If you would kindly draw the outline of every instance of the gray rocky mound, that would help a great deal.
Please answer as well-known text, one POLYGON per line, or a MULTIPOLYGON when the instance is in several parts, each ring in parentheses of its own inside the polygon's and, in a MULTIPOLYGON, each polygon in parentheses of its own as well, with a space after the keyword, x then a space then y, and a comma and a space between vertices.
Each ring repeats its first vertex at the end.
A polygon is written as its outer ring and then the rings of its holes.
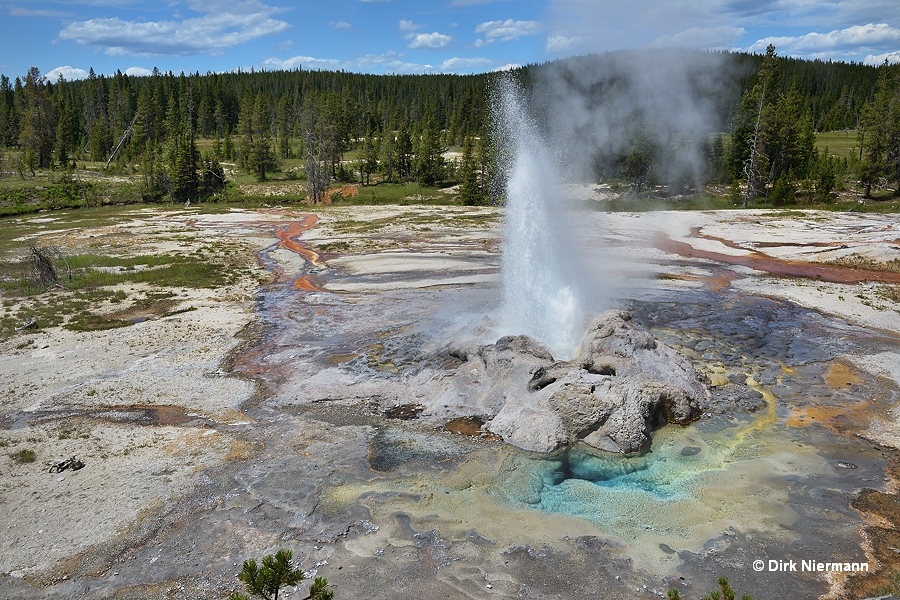
POLYGON ((702 404, 708 401, 709 393, 686 358, 634 324, 631 314, 625 311, 608 311, 593 320, 573 361, 556 361, 542 344, 526 336, 506 336, 491 345, 452 349, 450 353, 465 362, 452 378, 453 395, 466 399, 465 404, 493 417, 484 427, 509 443, 526 450, 545 452, 579 441, 607 451, 629 453, 644 451, 650 446, 652 429, 667 423, 686 424, 699 417, 702 404))

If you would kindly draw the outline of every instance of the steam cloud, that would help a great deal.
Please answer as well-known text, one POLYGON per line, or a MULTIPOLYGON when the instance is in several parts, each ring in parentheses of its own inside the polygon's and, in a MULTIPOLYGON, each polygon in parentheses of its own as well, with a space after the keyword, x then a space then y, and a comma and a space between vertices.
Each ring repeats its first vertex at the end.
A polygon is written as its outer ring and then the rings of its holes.
POLYGON ((712 133, 721 131, 729 84, 723 79, 723 55, 709 52, 648 50, 576 58, 536 67, 533 85, 525 91, 506 78, 495 91, 495 132, 499 134, 501 172, 505 173, 507 204, 504 228, 501 328, 507 334, 526 334, 545 343, 557 357, 571 358, 584 331, 586 311, 606 306, 616 281, 587 282, 562 199, 561 182, 594 182, 615 174, 629 155, 642 155, 648 175, 675 188, 700 187, 705 183, 706 148, 712 133))
POLYGON ((723 130, 723 117, 731 103, 732 84, 725 76, 725 54, 701 51, 653 49, 593 55, 561 61, 538 67, 530 104, 533 112, 541 121, 549 144, 569 179, 593 181, 614 175, 615 164, 639 147, 651 157, 650 173, 656 179, 677 186, 700 186, 705 182, 706 146, 712 134, 723 130))

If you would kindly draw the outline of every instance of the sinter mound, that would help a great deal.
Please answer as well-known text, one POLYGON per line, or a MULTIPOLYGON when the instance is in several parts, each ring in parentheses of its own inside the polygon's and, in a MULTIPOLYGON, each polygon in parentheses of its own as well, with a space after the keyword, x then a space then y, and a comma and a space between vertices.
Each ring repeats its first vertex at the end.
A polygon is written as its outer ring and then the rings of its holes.
POLYGON ((493 416, 484 427, 509 443, 526 450, 545 452, 579 441, 604 450, 627 453, 644 451, 649 447, 653 428, 666 423, 686 424, 699 417, 702 405, 710 396, 687 359, 634 324, 631 314, 625 311, 609 311, 594 319, 579 348, 576 360, 557 362, 542 344, 526 336, 507 336, 490 345, 451 349, 451 354, 464 362, 451 378, 451 384, 444 397, 456 395, 456 405, 462 397, 471 409, 493 416))

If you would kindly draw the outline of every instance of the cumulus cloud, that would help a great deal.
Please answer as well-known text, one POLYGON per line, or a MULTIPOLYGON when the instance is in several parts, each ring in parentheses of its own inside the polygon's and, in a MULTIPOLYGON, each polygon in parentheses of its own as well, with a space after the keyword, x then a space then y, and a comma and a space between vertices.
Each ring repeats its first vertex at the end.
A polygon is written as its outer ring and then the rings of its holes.
POLYGON ((444 61, 441 65, 441 70, 444 71, 456 72, 462 70, 469 70, 483 68, 493 63, 490 59, 479 57, 468 58, 454 57, 444 61))
POLYGON ((479 34, 483 34, 484 38, 476 42, 476 46, 481 46, 489 44, 495 41, 512 41, 522 36, 535 34, 539 31, 541 26, 539 22, 531 20, 518 20, 508 19, 483 22, 475 28, 475 32, 479 34))
POLYGON ((550 54, 561 54, 574 53, 588 42, 588 38, 579 36, 572 36, 556 35, 548 37, 545 50, 550 54))
POLYGON ((350 23, 343 21, 331 21, 329 24, 331 27, 337 30, 350 30, 354 28, 350 23))
POLYGON ((875 56, 872 52, 881 50, 885 57, 896 52, 895 48, 900 44, 900 28, 894 27, 886 23, 870 23, 822 33, 814 32, 799 36, 768 37, 757 41, 749 48, 753 52, 764 52, 768 44, 774 44, 780 54, 793 54, 813 57, 832 56, 836 53, 855 52, 869 53, 869 56, 875 56))
POLYGON ((286 22, 272 18, 280 10, 266 5, 259 0, 230 0, 213 4, 193 0, 187 4, 201 16, 176 20, 144 21, 128 21, 117 17, 93 19, 69 23, 60 33, 59 37, 83 45, 103 48, 108 55, 185 55, 198 53, 217 54, 223 49, 233 47, 261 37, 285 31, 291 26, 286 22))
POLYGON ((408 47, 412 49, 439 49, 447 47, 452 41, 452 37, 447 35, 441 34, 437 32, 416 34, 412 37, 408 47))
POLYGON ((53 69, 44 75, 48 81, 55 82, 61 74, 65 80, 78 80, 88 78, 89 73, 83 69, 73 67, 66 65, 68 66, 60 66, 53 69))
POLYGON ((140 77, 144 76, 148 76, 152 74, 152 70, 141 67, 134 66, 126 69, 125 74, 132 76, 136 76, 140 77))
POLYGON ((862 62, 867 65, 880 66, 886 61, 891 64, 900 63, 900 51, 892 51, 894 52, 889 52, 878 55, 867 55, 862 62))

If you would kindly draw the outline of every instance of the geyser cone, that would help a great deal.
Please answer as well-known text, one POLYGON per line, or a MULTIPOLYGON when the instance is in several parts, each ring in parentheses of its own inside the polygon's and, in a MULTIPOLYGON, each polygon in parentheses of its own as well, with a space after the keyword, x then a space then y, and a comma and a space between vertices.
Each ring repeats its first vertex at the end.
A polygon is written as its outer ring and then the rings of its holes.
POLYGON ((509 173, 506 187, 507 201, 503 240, 502 274, 503 298, 501 323, 505 333, 514 335, 525 334, 546 344, 556 357, 565 359, 573 356, 584 331, 584 304, 578 281, 578 258, 574 246, 568 242, 571 238, 559 193, 560 187, 553 158, 547 151, 535 126, 528 118, 513 84, 506 81, 501 87, 499 111, 501 133, 507 155, 503 157, 509 173))

